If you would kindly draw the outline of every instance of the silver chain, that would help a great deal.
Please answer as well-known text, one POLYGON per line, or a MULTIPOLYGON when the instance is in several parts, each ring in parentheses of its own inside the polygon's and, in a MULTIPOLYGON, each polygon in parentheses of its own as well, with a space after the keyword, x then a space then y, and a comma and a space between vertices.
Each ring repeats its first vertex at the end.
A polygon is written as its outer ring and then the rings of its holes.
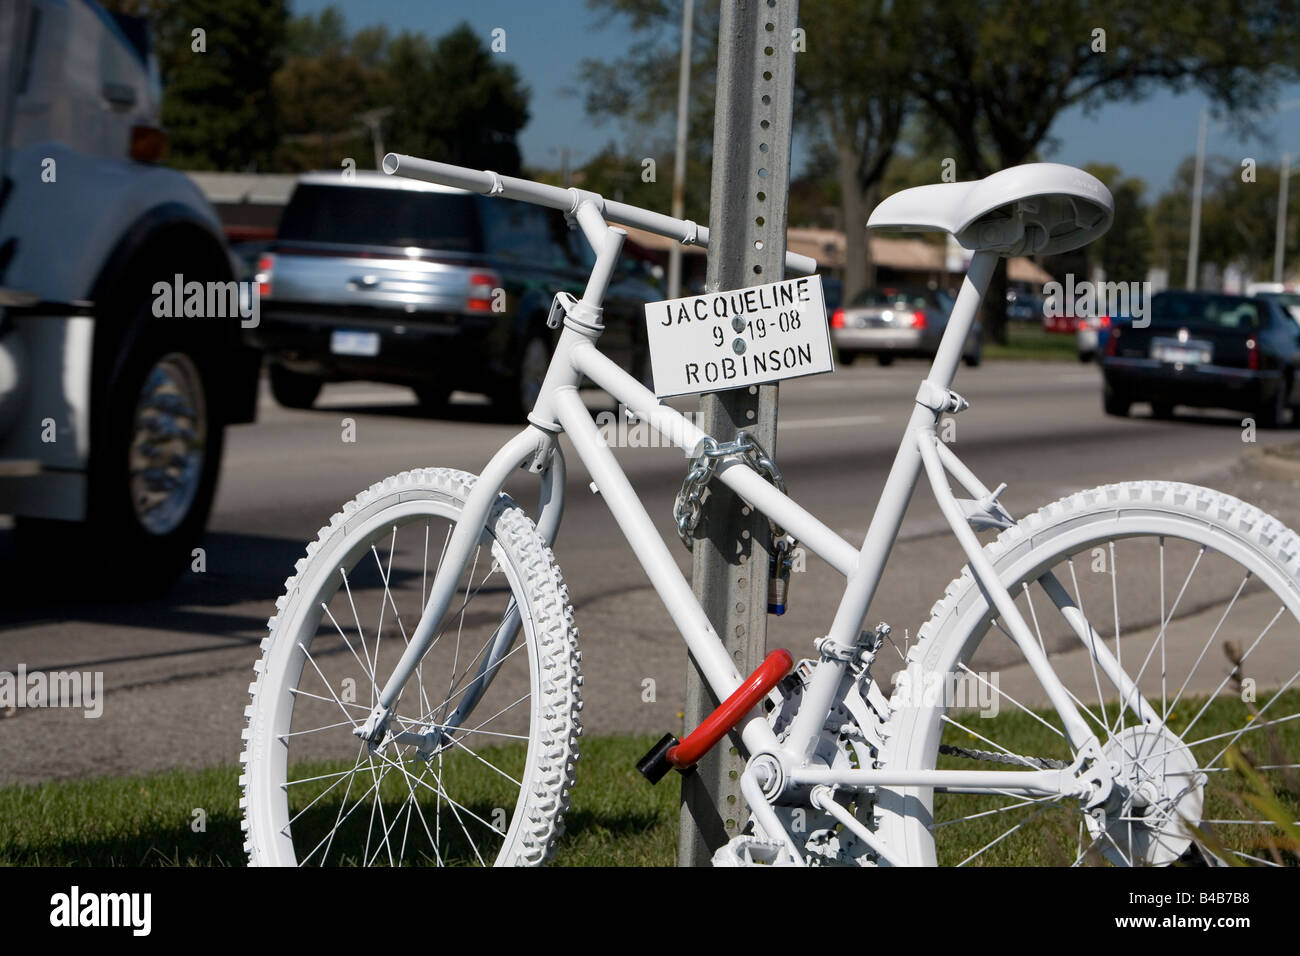
POLYGON ((1042 769, 1067 769, 1070 765, 1063 761, 1046 758, 1012 755, 980 750, 970 749, 948 745, 941 745, 938 751, 942 754, 1017 766, 1032 766, 1042 769))
MULTIPOLYGON (((693 550, 694 532, 702 515, 702 496, 720 460, 735 457, 745 462, 783 493, 787 490, 785 481, 774 461, 758 441, 748 431, 740 430, 732 442, 719 442, 710 436, 703 437, 691 458, 689 467, 674 504, 674 518, 679 535, 688 550, 693 550)), ((786 542, 790 551, 798 544, 792 539, 788 539, 784 530, 774 522, 770 522, 773 542, 786 542)))

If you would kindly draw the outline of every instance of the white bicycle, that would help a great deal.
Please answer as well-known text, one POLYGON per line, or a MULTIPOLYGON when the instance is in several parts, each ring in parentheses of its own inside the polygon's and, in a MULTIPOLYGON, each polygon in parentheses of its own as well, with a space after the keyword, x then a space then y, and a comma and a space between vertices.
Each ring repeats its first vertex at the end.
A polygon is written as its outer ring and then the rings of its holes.
MULTIPOLYGON (((1202 864, 1295 862, 1279 830, 1296 819, 1300 654, 1300 537, 1257 508, 1211 490, 1175 482, 1135 481, 1077 492, 1017 522, 936 433, 941 419, 967 407, 950 386, 997 256, 1069 251, 1104 233, 1113 217, 1111 195, 1095 178, 1067 166, 1034 163, 971 182, 909 188, 879 204, 869 227, 948 230, 974 255, 861 547, 851 545, 776 487, 766 455, 746 436, 718 443, 598 351, 603 299, 625 235, 612 221, 707 245, 706 228, 569 189, 390 154, 385 172, 564 210, 597 253, 582 299, 559 297, 552 317, 564 324, 528 425, 476 475, 439 467, 402 472, 367 488, 322 527, 279 598, 252 685, 241 777, 248 854, 253 864, 543 864, 553 853, 574 784, 581 709, 577 628, 551 545, 560 523, 566 472, 558 436, 569 437, 722 707, 684 740, 666 737, 639 765, 650 780, 691 766, 734 727, 743 743, 748 826, 715 854, 715 864, 1202 864), (847 578, 833 621, 808 660, 775 650, 752 675, 740 675, 578 394, 588 378, 695 460, 696 488, 720 481, 782 529, 767 545, 779 576, 793 538, 847 578), (872 674, 901 668, 888 627, 862 627, 917 481, 923 472, 968 562, 918 633, 893 693, 872 674), (500 489, 518 467, 540 476, 540 503, 532 519, 500 489), (1275 820, 1231 760, 1242 749, 1292 820, 1275 820), (954 689, 980 689, 1003 707, 985 722, 954 689), (1002 532, 982 547, 977 530, 1002 532)), ((811 273, 813 261, 789 254, 788 268, 811 273)))

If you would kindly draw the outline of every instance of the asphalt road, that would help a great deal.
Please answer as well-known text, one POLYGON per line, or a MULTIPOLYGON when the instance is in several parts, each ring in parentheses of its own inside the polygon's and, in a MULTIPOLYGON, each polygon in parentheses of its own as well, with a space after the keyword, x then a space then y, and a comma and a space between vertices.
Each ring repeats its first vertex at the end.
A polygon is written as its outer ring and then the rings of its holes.
MULTIPOLYGON (((258 424, 229 430, 221 484, 206 540, 207 572, 186 575, 167 598, 139 604, 36 605, 10 589, 0 597, 0 669, 103 671, 106 691, 103 715, 91 721, 71 711, 21 709, 0 720, 0 783, 233 762, 238 753, 247 686, 267 617, 304 544, 340 505, 377 479, 410 467, 446 464, 475 472, 516 427, 493 421, 484 405, 459 394, 447 419, 422 418, 406 390, 360 383, 328 387, 314 411, 289 411, 263 396, 258 424), (344 418, 355 419, 356 442, 341 440, 344 418)), ((956 450, 989 487, 1007 482, 1002 501, 1019 515, 1075 490, 1126 478, 1171 478, 1240 490, 1241 416, 1222 413, 1164 421, 1104 417, 1100 409, 1100 373, 1090 365, 1015 362, 962 370, 955 386, 973 405, 956 420, 956 450)), ((575 455, 569 455, 568 508, 556 551, 576 608, 586 673, 584 719, 589 733, 678 731, 687 662, 681 642, 575 455), (655 702, 642 699, 645 679, 655 680, 655 702)), ((777 456, 794 497, 855 544, 864 533, 924 368, 919 362, 901 362, 888 369, 862 365, 783 385, 777 456)), ((914 634, 963 562, 925 490, 915 500, 870 620, 888 620, 898 635, 914 634)), ((841 586, 836 575, 815 559, 792 583, 790 614, 772 621, 769 642, 811 656, 811 641, 825 632, 841 586)), ((669 448, 626 448, 617 453, 685 570, 689 560, 671 528, 671 502, 685 470, 683 456, 669 448)), ((9 533, 0 528, 0 580, 12 580, 15 562, 9 533)), ((521 502, 532 502, 535 491, 523 475, 509 487, 521 502)), ((1292 440, 1295 432, 1259 432, 1260 443, 1292 440)), ((73 576, 94 571, 71 563, 48 573, 73 576)), ((607 407, 600 392, 591 392, 592 409, 607 407)), ((1255 487, 1263 494, 1285 501, 1278 488, 1255 487)))

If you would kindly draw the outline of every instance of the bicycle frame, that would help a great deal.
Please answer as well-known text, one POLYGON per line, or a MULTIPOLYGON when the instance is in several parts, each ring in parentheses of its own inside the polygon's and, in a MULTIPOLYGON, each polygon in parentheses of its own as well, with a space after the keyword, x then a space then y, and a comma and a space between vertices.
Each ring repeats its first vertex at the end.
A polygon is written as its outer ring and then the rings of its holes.
MULTIPOLYGON (((1079 756, 1064 770, 962 771, 834 770, 810 761, 849 665, 845 656, 820 655, 786 740, 779 741, 762 715, 750 716, 740 735, 751 758, 741 788, 764 828, 800 856, 763 794, 771 780, 755 772, 755 756, 768 755, 777 763, 785 786, 859 788, 912 786, 1086 798, 1090 807, 1100 804, 1111 791, 1107 759, 983 551, 970 520, 977 515, 990 527, 1015 522, 991 493, 936 435, 941 416, 966 407, 949 389, 997 259, 995 252, 975 252, 931 367, 924 380, 862 545, 857 549, 738 458, 720 459, 714 477, 790 533, 847 579, 824 646, 854 647, 922 470, 975 575, 1063 722, 1066 736, 1079 756), (950 474, 973 500, 959 500, 948 483, 950 474)), ((490 508, 510 474, 521 466, 543 477, 537 524, 548 544, 554 540, 563 506, 564 462, 557 438, 566 433, 712 690, 723 701, 743 680, 578 392, 587 378, 678 448, 694 453, 706 434, 597 350, 603 298, 626 233, 606 222, 607 217, 640 224, 666 235, 699 237, 698 226, 603 201, 600 196, 390 155, 384 169, 465 188, 566 208, 598 254, 583 297, 569 310, 528 426, 503 446, 480 474, 451 537, 420 622, 359 735, 372 742, 381 738, 402 689, 436 634, 470 554, 482 535, 490 508)), ((1051 572, 1039 579, 1065 619, 1141 721, 1159 727, 1159 720, 1051 572)), ((513 608, 476 676, 474 702, 518 630, 518 610, 513 608)), ((473 703, 464 701, 445 726, 454 726, 473 703)))

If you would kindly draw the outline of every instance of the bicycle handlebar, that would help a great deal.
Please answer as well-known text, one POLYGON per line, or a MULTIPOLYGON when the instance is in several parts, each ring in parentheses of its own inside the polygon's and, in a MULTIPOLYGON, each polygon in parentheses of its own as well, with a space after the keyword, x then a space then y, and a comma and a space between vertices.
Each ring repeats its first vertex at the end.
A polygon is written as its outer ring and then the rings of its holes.
MULTIPOLYGON (((572 213, 583 196, 597 202, 603 215, 608 221, 641 229, 673 239, 683 244, 694 244, 707 248, 709 236, 708 227, 630 205, 605 199, 593 193, 539 183, 527 180, 389 152, 382 160, 383 172, 492 196, 496 196, 528 202, 572 213)), ((811 274, 817 270, 817 262, 809 256, 786 252, 785 267, 797 272, 811 274)))

